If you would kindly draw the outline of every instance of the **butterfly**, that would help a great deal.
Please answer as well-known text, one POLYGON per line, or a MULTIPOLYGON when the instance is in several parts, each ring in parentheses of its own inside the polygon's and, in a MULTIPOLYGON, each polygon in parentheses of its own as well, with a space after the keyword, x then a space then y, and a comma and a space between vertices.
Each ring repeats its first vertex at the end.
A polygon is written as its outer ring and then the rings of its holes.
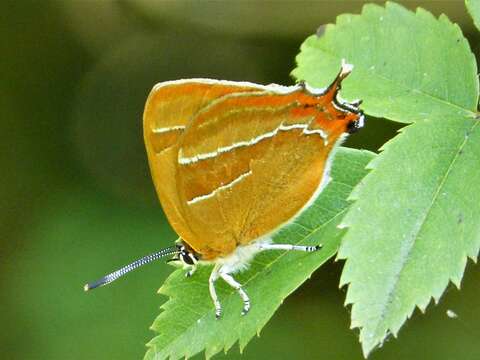
POLYGON ((247 293, 233 275, 246 267, 257 253, 268 250, 293 250, 311 252, 319 250, 321 246, 309 246, 272 243, 272 236, 280 229, 295 219, 312 204, 330 180, 329 171, 336 149, 348 135, 363 127, 364 115, 359 108, 361 101, 346 102, 338 96, 342 80, 352 71, 352 66, 343 62, 341 68, 331 85, 323 89, 313 88, 303 81, 293 86, 269 85, 208 79, 191 79, 161 82, 154 87, 146 102, 143 120, 145 144, 154 185, 166 216, 179 237, 175 245, 140 259, 92 283, 85 285, 86 291, 109 283, 138 267, 165 256, 174 256, 169 261, 179 262, 188 270, 186 276, 192 276, 198 265, 213 264, 209 282, 209 289, 217 319, 221 316, 222 308, 215 289, 215 282, 220 278, 237 291, 243 302, 243 315, 249 311, 251 304, 247 293))

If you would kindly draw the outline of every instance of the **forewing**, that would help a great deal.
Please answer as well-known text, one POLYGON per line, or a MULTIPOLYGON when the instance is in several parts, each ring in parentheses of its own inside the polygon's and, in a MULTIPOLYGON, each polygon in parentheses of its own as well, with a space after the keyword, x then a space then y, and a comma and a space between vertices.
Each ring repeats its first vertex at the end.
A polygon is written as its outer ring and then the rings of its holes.
POLYGON ((255 84, 241 83, 207 79, 192 79, 188 80, 169 81, 157 84, 150 93, 145 106, 143 119, 144 123, 144 137, 148 153, 158 153, 176 143, 179 137, 183 132, 194 114, 213 100, 228 94, 237 92, 256 91, 255 84))
POLYGON ((194 114, 214 100, 227 94, 249 91, 258 91, 254 84, 232 82, 204 79, 162 82, 153 88, 146 102, 143 119, 144 123, 144 137, 151 173, 158 196, 171 225, 180 236, 190 238, 194 236, 185 220, 178 199, 176 184, 176 167, 177 151, 175 146, 194 114))

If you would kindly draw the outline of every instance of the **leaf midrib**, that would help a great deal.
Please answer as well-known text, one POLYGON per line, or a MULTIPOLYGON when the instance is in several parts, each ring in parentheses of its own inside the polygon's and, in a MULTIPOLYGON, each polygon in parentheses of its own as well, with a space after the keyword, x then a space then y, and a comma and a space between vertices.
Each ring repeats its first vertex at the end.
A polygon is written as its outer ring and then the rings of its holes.
MULTIPOLYGON (((392 303, 393 295, 398 285, 400 277, 406 266, 405 266, 409 259, 409 255, 413 249, 419 234, 423 228, 430 213, 453 167, 464 147, 470 139, 469 137, 463 140, 445 173, 445 174, 441 180, 423 217, 419 224, 418 228, 414 232, 411 243, 401 261, 398 272, 394 276, 394 280, 390 290, 388 291, 386 299, 382 307, 382 311, 375 327, 374 333, 377 334, 381 323, 384 321, 389 305, 392 303)), ((480 122, 480 121, 475 121, 469 131, 473 132, 475 128, 480 122)))
MULTIPOLYGON (((312 232, 293 243, 298 244, 304 241, 310 237, 322 228, 330 223, 338 217, 342 215, 347 211, 349 206, 347 206, 327 221, 323 223, 319 226, 312 229, 312 232)), ((264 267, 261 271, 256 272, 251 278, 247 279, 243 285, 245 288, 252 280, 256 278, 261 274, 263 274, 265 270, 269 268, 280 259, 288 253, 288 251, 285 251, 282 253, 266 265, 264 267)), ((202 320, 213 311, 214 311, 214 307, 212 307, 207 310, 203 316, 199 317, 196 321, 192 322, 189 326, 185 327, 185 331, 174 338, 169 343, 171 344, 184 335, 188 331, 197 324, 197 320, 202 320)), ((234 295, 235 291, 231 289, 227 294, 223 301, 227 301, 227 299, 234 295)), ((202 286, 207 287, 207 285, 202 282, 202 286)), ((157 354, 160 352, 155 352, 155 358, 157 358, 157 354)), ((169 297, 169 301, 173 301, 171 297, 169 297)), ((170 351, 167 355, 171 356, 170 351)), ((285 295, 288 296, 289 294, 285 295)), ((163 350, 159 351, 162 352, 163 350)))

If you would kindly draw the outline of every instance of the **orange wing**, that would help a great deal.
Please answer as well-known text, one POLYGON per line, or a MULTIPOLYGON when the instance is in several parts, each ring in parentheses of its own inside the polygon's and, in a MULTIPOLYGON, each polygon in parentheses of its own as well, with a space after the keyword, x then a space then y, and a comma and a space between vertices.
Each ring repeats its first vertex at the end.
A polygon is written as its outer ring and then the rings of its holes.
POLYGON ((246 244, 262 236, 267 236, 299 214, 318 196, 328 176, 328 166, 334 150, 347 132, 362 126, 363 116, 355 104, 348 104, 337 99, 340 82, 350 71, 343 67, 340 73, 330 87, 322 91, 299 85, 287 88, 276 85, 264 86, 254 84, 217 81, 185 81, 164 83, 154 88, 147 101, 144 117, 144 133, 149 161, 156 189, 165 212, 173 228, 205 261, 232 253, 238 245, 246 244))
POLYGON ((205 259, 209 260, 232 253, 238 245, 246 244, 263 236, 267 236, 296 216, 318 196, 327 177, 328 164, 334 149, 349 130, 355 128, 361 120, 362 115, 354 105, 340 102, 336 97, 342 78, 347 74, 342 71, 332 85, 323 93, 312 93, 302 86, 291 87, 288 91, 267 87, 262 91, 226 95, 213 101, 200 110, 195 116, 177 145, 178 150, 176 178, 179 206, 188 221, 192 237, 184 237, 185 241, 205 259))
POLYGON ((171 81, 157 84, 151 92, 146 102, 143 119, 144 137, 150 168, 155 187, 163 208, 172 226, 180 236, 189 238, 193 236, 179 205, 176 184, 176 153, 173 148, 196 112, 215 99, 232 93, 258 90, 258 85, 246 83, 229 82, 206 79, 192 79, 188 80, 171 81))
POLYGON ((193 115, 200 109, 215 99, 230 93, 250 91, 258 90, 254 84, 229 82, 207 79, 193 79, 189 80, 169 81, 157 84, 150 93, 145 106, 143 119, 144 121, 144 137, 148 153, 152 152, 159 153, 163 150, 176 143, 179 137, 185 129, 193 115))

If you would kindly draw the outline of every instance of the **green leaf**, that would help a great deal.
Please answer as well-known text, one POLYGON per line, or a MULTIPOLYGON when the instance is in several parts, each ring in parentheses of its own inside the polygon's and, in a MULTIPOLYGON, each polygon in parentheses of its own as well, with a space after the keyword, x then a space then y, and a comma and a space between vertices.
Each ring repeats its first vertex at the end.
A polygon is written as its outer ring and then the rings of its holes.
POLYGON ((352 189, 365 175, 365 166, 374 155, 370 152, 341 148, 333 163, 332 175, 333 179, 317 200, 305 213, 275 236, 274 241, 279 243, 324 244, 322 250, 312 254, 289 252, 266 252, 258 255, 253 261, 249 270, 235 276, 243 284, 251 299, 252 307, 247 316, 240 316, 242 304, 238 294, 219 280, 217 288, 223 308, 221 320, 215 320, 214 309, 208 291, 208 278, 211 268, 207 267, 202 268, 190 278, 185 278, 183 270, 176 270, 158 291, 170 298, 162 307, 163 310, 151 328, 160 335, 149 341, 146 359, 157 359, 189 357, 204 350, 207 358, 221 351, 228 351, 238 340, 241 352, 255 334, 259 334, 263 327, 286 297, 298 287, 319 267, 337 252, 342 232, 337 227, 348 205, 346 200, 352 189))
POLYGON ((465 0, 465 2, 467 9, 473 20, 476 27, 480 30, 480 1, 478 0, 465 0))
POLYGON ((364 100, 362 108, 370 115, 400 122, 410 122, 427 118, 461 116, 473 117, 477 104, 478 85, 476 64, 467 42, 458 26, 454 24, 444 15, 437 19, 427 11, 420 9, 413 13, 394 3, 387 3, 385 8, 371 4, 364 6, 361 16, 347 14, 339 16, 335 25, 328 25, 323 36, 312 35, 302 44, 301 51, 297 58, 298 67, 292 73, 298 80, 305 80, 312 85, 317 86, 327 83, 338 71, 341 58, 354 65, 354 70, 349 78, 345 80, 343 94, 348 99, 360 98, 364 100))
POLYGON ((338 257, 347 259, 341 278, 341 285, 349 284, 346 304, 352 304, 352 327, 361 327, 360 336, 365 356, 384 340, 389 332, 395 335, 417 305, 423 312, 433 297, 437 303, 450 280, 459 287, 468 257, 476 259, 480 245, 480 124, 478 120, 445 118, 438 121, 428 119, 405 128, 400 135, 386 145, 382 154, 369 164, 371 171, 353 192, 352 199, 357 200, 351 207, 341 225, 349 228, 343 240, 338 257))
POLYGON ((346 80, 343 95, 365 99, 364 108, 367 113, 403 122, 419 121, 405 128, 400 135, 383 147, 384 151, 369 164, 371 171, 353 192, 351 199, 355 201, 341 225, 348 228, 339 251, 339 258, 347 259, 340 284, 349 284, 346 304, 352 304, 351 326, 360 328, 360 339, 366 357, 375 346, 381 345, 389 333, 396 334, 417 305, 423 312, 432 298, 438 301, 450 280, 459 286, 468 257, 475 259, 480 247, 480 128, 476 115, 478 92, 477 66, 468 45, 459 28, 442 15, 438 20, 422 8, 413 13, 394 3, 387 3, 385 8, 367 4, 360 15, 341 15, 336 24, 328 26, 323 37, 311 37, 303 44, 294 75, 313 84, 332 74, 342 57, 356 66, 350 78, 346 80))

